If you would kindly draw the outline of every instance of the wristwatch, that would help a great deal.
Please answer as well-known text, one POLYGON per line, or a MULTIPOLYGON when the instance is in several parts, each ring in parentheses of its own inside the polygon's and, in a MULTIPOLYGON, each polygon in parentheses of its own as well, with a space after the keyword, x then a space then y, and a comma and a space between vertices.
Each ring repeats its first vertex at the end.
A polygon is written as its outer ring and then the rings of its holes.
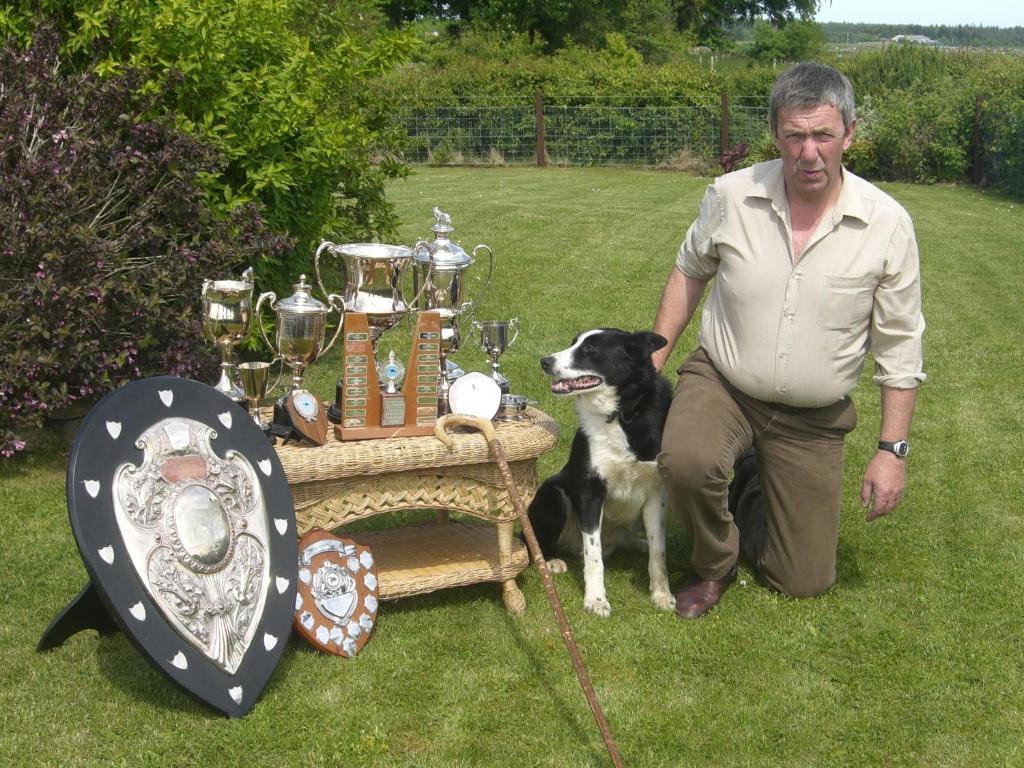
POLYGON ((905 458, 910 452, 910 446, 906 441, 901 440, 895 442, 879 441, 878 445, 878 449, 888 451, 892 453, 901 459, 905 458))

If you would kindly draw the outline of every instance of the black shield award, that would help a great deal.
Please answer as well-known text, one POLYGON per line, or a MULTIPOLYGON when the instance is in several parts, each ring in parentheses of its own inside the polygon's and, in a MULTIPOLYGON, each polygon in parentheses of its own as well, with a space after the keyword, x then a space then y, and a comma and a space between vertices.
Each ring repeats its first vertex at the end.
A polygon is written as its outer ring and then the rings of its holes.
POLYGON ((72 529, 92 582, 58 615, 41 639, 40 650, 55 647, 81 628, 122 629, 152 665, 191 694, 231 717, 245 715, 259 698, 280 659, 289 637, 296 597, 295 572, 296 523, 290 490, 274 448, 244 410, 212 387, 171 376, 134 381, 107 395, 87 415, 77 433, 69 458, 66 492, 72 529))

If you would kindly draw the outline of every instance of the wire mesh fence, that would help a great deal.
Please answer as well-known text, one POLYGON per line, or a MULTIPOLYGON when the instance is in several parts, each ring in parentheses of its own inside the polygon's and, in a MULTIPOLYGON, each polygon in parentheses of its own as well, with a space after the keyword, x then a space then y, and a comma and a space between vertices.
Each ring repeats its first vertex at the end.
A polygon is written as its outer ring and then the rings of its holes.
POLYGON ((1018 196, 1024 196, 1024 105, 1018 104, 1014 109, 987 110, 981 120, 980 127, 983 155, 981 181, 1004 188, 1018 196))
MULTIPOLYGON (((411 162, 456 163, 535 163, 538 139, 541 135, 550 163, 590 165, 619 164, 643 166, 673 165, 683 154, 710 161, 721 153, 722 119, 720 106, 620 106, 594 104, 575 106, 545 105, 539 122, 533 105, 464 106, 401 110, 397 117, 409 136, 406 151, 411 162)), ((730 144, 756 140, 767 128, 767 109, 734 105, 728 112, 730 144)))

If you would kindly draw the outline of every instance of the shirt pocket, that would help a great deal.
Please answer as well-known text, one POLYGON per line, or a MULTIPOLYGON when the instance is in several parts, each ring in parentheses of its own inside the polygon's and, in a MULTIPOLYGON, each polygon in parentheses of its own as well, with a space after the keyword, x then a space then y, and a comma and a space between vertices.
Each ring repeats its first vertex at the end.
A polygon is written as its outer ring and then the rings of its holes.
POLYGON ((876 281, 870 277, 859 276, 855 277, 826 275, 823 279, 823 289, 818 314, 818 325, 823 330, 849 330, 863 325, 868 318, 871 310, 876 281))

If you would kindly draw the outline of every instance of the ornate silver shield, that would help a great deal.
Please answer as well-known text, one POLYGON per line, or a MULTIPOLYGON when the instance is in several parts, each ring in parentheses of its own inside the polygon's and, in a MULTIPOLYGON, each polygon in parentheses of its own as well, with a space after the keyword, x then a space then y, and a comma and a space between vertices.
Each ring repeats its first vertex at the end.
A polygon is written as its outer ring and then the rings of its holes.
POLYGON ((113 497, 116 522, 140 581, 173 627, 187 640, 228 673, 234 673, 253 639, 255 617, 261 615, 269 587, 269 535, 264 497, 253 467, 241 452, 230 449, 222 460, 212 451, 211 441, 218 433, 207 425, 188 418, 166 418, 146 430, 135 443, 145 451, 141 465, 122 463, 114 472, 113 497))
POLYGON ((211 387, 183 379, 160 377, 131 382, 103 399, 83 420, 69 458, 67 492, 72 528, 95 590, 113 619, 157 668, 192 694, 233 717, 244 714, 255 704, 277 664, 288 639, 295 601, 295 520, 290 491, 275 450, 245 411, 211 387))

